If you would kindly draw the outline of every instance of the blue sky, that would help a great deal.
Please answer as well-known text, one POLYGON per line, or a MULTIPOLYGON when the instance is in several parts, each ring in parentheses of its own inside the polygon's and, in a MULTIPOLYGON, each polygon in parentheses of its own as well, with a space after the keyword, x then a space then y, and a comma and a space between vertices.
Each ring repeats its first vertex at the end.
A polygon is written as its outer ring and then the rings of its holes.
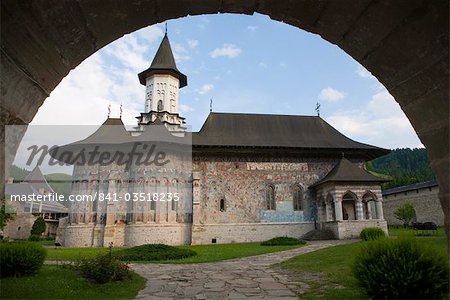
MULTIPOLYGON (((260 15, 248 16, 224 14, 181 18, 168 22, 168 34, 179 69, 188 76, 188 86, 180 91, 180 111, 195 131, 199 129, 208 115, 210 99, 213 99, 213 110, 219 112, 263 113, 280 114, 315 115, 315 105, 318 100, 321 105, 321 116, 334 127, 352 139, 386 148, 421 147, 421 143, 408 120, 392 97, 374 77, 342 50, 317 36, 260 15)), ((135 125, 135 117, 144 109, 144 86, 139 84, 137 73, 148 68, 164 34, 164 24, 158 24, 135 32, 113 42, 89 57, 65 78, 41 107, 32 124, 99 125, 105 121, 108 105, 112 104, 112 116, 119 116, 119 105, 123 102, 123 119, 125 123, 135 125)))

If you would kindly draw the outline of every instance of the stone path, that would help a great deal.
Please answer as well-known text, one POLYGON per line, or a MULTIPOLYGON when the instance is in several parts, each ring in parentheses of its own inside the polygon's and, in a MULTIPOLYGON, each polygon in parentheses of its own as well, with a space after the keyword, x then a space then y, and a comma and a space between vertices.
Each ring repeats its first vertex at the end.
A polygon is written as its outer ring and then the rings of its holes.
POLYGON ((351 243, 356 240, 330 240, 328 241, 312 241, 306 246, 297 249, 212 263, 188 264, 131 264, 132 269, 148 280, 145 288, 139 292, 136 299, 253 299, 298 299, 294 291, 299 292, 305 283, 297 281, 282 270, 270 268, 270 266, 296 256, 332 246, 351 243))

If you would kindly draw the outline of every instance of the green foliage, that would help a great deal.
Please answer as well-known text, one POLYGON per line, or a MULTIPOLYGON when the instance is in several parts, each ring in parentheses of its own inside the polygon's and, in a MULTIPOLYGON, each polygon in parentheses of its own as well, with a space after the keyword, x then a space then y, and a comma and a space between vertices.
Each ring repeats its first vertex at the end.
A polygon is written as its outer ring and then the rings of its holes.
POLYGON ((5 200, 3 200, 1 201, 0 214, 0 230, 3 230, 6 225, 8 221, 14 219, 14 215, 6 212, 6 207, 5 200))
POLYGON ((1 299, 63 299, 67 300, 114 299, 134 299, 140 290, 144 288, 146 280, 132 271, 130 280, 114 282, 99 285, 91 282, 81 277, 79 273, 71 269, 55 265, 44 265, 36 275, 17 278, 6 278, 0 280, 1 299))
POLYGON ((397 208, 394 213, 395 217, 400 220, 404 222, 404 225, 410 225, 410 224, 416 217, 416 212, 414 207, 411 203, 407 202, 397 208))
POLYGON ((269 246, 288 245, 304 245, 307 243, 306 242, 300 239, 293 238, 289 237, 276 237, 269 240, 262 242, 261 245, 265 246, 269 246))
POLYGON ((156 261, 167 260, 180 259, 190 257, 196 255, 195 251, 188 249, 184 249, 170 246, 162 244, 148 244, 124 249, 112 252, 112 256, 120 260, 125 261, 156 261))
POLYGON ((381 228, 377 227, 372 227, 370 228, 365 228, 361 231, 360 236, 361 239, 365 241, 377 240, 377 239, 381 238, 386 237, 385 233, 381 228))
POLYGON ((28 239, 28 241, 37 242, 35 241, 40 241, 41 239, 40 235, 32 234, 28 239))
POLYGON ((384 156, 378 158, 367 163, 367 170, 388 175, 394 180, 383 184, 383 189, 387 189, 391 188, 415 183, 423 181, 433 180, 435 177, 431 168, 426 149, 420 148, 409 149, 410 148, 396 149, 384 156))
POLYGON ((45 231, 46 227, 45 220, 40 215, 34 222, 31 230, 31 234, 34 235, 40 235, 45 231))
POLYGON ((122 281, 130 278, 130 270, 128 265, 123 263, 118 260, 113 258, 109 255, 100 255, 94 258, 88 258, 82 259, 76 262, 73 268, 77 271, 84 277, 95 283, 104 284, 109 282, 122 281))
POLYGON ((414 238, 408 237, 400 237, 397 239, 380 239, 366 243, 361 244, 356 251, 352 268, 354 275, 358 281, 359 285, 364 288, 369 296, 378 299, 433 299, 440 298, 449 292, 449 266, 446 253, 437 248, 419 243, 414 238))
POLYGON ((38 271, 41 267, 44 261, 46 254, 46 250, 39 244, 27 242, 5 242, 0 244, 0 277, 18 276, 32 274, 38 271))

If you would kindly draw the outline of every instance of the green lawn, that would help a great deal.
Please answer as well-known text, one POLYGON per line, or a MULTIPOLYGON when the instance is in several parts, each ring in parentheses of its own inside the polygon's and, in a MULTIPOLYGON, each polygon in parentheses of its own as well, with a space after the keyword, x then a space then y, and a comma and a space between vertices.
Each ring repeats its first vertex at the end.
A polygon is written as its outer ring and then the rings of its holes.
POLYGON ((73 271, 69 269, 58 266, 44 265, 36 275, 16 278, 8 278, 0 280, 0 298, 3 299, 132 299, 137 295, 138 291, 145 287, 145 279, 134 272, 132 274, 132 279, 124 282, 109 283, 102 285, 91 283, 73 271))
MULTIPOLYGON (((363 290, 358 287, 356 280, 353 276, 350 267, 354 252, 361 242, 352 244, 336 246, 295 257, 276 266, 293 271, 301 277, 302 273, 307 272, 317 274, 321 279, 310 283, 310 290, 300 298, 304 299, 315 299, 319 297, 325 299, 368 299, 363 290)), ((447 250, 447 239, 444 232, 440 230, 437 235, 428 237, 418 237, 419 243, 433 244, 445 251, 447 250)), ((399 229, 390 232, 390 236, 397 236, 400 234, 412 234, 412 230, 399 229)))
MULTIPOLYGON (((185 246, 180 246, 180 248, 186 248, 191 249, 197 252, 197 255, 192 257, 176 260, 158 261, 158 263, 171 263, 180 264, 197 263, 221 261, 223 260, 269 253, 293 249, 300 247, 302 245, 286 246, 261 246, 260 243, 237 243, 233 244, 221 244, 207 245, 185 246)), ((47 248, 47 260, 60 260, 71 261, 81 257, 93 257, 100 254, 106 254, 110 250, 107 248, 47 248)), ((112 251, 115 251, 123 248, 113 248, 112 251)))

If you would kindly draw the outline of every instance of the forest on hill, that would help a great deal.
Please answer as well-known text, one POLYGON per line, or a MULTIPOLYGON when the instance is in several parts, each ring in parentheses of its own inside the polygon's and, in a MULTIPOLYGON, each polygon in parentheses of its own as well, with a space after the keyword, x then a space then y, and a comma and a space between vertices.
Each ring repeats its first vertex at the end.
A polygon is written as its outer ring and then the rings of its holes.
POLYGON ((429 159, 427 154, 427 150, 423 148, 416 148, 412 149, 408 148, 401 148, 393 150, 388 154, 371 161, 367 162, 367 169, 377 175, 382 174, 390 177, 391 181, 383 184, 383 189, 387 189, 391 188, 435 179, 435 176, 431 168, 429 159))

